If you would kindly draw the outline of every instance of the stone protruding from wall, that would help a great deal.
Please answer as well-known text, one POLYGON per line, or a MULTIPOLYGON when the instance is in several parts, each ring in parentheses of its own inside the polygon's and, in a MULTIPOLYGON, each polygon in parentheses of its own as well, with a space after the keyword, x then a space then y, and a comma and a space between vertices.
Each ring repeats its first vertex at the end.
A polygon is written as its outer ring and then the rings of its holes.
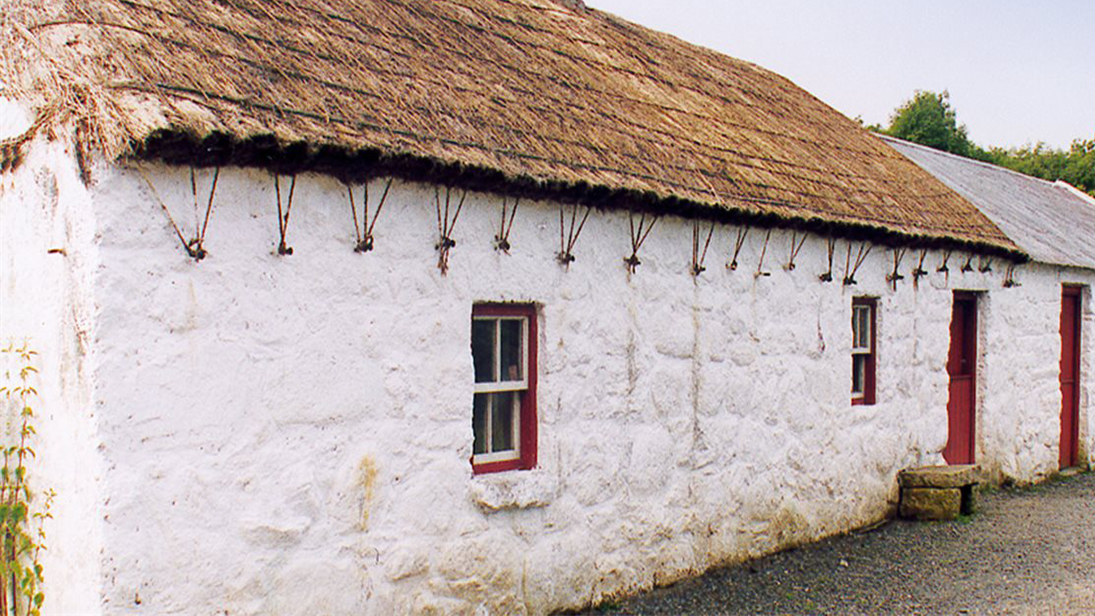
POLYGON ((900 513, 903 518, 921 520, 954 520, 961 514, 971 514, 974 508, 973 489, 978 482, 979 470, 976 465, 951 465, 947 466, 930 466, 904 470, 899 474, 898 479, 901 490, 900 503, 900 513))

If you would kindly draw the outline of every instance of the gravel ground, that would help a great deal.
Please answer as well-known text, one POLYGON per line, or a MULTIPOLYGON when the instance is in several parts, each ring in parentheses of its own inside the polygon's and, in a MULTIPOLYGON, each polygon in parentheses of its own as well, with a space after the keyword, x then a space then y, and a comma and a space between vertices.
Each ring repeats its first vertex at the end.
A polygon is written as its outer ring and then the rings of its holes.
POLYGON ((1088 473, 1028 488, 995 490, 979 493, 976 515, 953 522, 923 523, 893 521, 871 531, 851 534, 715 571, 614 604, 604 604, 590 614, 1095 614, 1095 473, 1088 473))

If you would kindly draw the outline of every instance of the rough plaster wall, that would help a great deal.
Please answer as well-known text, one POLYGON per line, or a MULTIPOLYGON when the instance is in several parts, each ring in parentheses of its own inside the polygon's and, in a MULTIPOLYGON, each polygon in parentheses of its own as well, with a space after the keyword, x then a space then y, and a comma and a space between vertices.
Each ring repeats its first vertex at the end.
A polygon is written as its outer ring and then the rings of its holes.
MULTIPOLYGON (((978 437, 978 461, 994 481, 1006 479, 1022 483, 1038 481, 1056 472, 1059 464, 1061 393, 1059 381, 1061 345, 1060 321, 1062 284, 1095 285, 1095 274, 1089 270, 1036 264, 1020 267, 1017 276, 1022 285, 1016 293, 993 291, 982 295, 980 305, 980 359, 978 437)), ((1081 454, 1091 452, 1089 424, 1092 379, 1092 349, 1089 344, 1092 333, 1092 316, 1089 290, 1083 297, 1081 377, 1081 440, 1089 444, 1081 447, 1081 454)))
MULTIPOLYGON (((1080 401, 1080 442, 1086 444, 1086 451, 1081 450, 1081 460, 1086 459, 1089 471, 1095 466, 1095 277, 1090 272, 1086 272, 1087 285, 1082 294, 1083 308, 1083 322, 1081 347, 1081 375, 1082 381, 1080 401)), ((1069 270, 1076 274, 1076 270, 1069 270)))
MULTIPOLYGON (((577 259, 566 272, 552 258, 560 248, 557 206, 522 202, 507 256, 491 249, 501 211, 497 198, 472 193, 455 228, 449 276, 438 274, 433 188, 396 183, 378 223, 375 252, 355 255, 345 188, 329 177, 301 176, 287 238, 295 254, 279 258, 273 182, 267 173, 223 170, 201 264, 186 258, 143 178, 119 168, 100 177, 95 201, 102 215, 97 397, 108 482, 105 498, 104 604, 106 613, 542 613, 648 587, 718 564, 847 530, 877 520, 893 507, 898 469, 940 461, 946 438, 946 360, 953 289, 988 289, 990 323, 1005 322, 1009 298, 1039 287, 1033 270, 1017 289, 1002 289, 1003 271, 961 274, 954 256, 949 278, 934 272, 941 254, 928 254, 929 277, 913 287, 909 254, 896 292, 884 280, 893 263, 890 250, 875 249, 859 271, 855 287, 842 287, 845 242, 838 244, 833 284, 816 279, 826 268, 825 240, 810 236, 791 271, 784 270, 791 234, 772 232, 764 268, 771 276, 754 277, 765 234, 751 232, 733 273, 724 267, 737 230, 716 228, 704 275, 689 276, 692 223, 671 218, 661 220, 643 247, 638 273, 628 276, 622 260, 630 253, 626 213, 594 212, 575 248, 577 259), (539 468, 472 478, 470 312, 475 301, 531 301, 540 304, 539 468), (878 405, 850 406, 850 305, 854 295, 879 296, 878 405)), ((148 176, 189 238, 198 219, 185 170, 150 166, 148 176)), ((1044 457, 1027 431, 1019 452, 996 445, 1007 437, 983 428, 994 440, 982 447, 1004 469, 1044 457)), ((1016 327, 1042 328, 1046 319, 1027 319, 1016 327)), ((199 191, 206 191, 211 173, 199 175, 199 191)), ((1029 429, 1053 430, 1045 419, 1029 429)), ((1039 298, 1036 308, 1060 313, 1039 298)))
MULTIPOLYGON (((38 456, 28 463, 28 472, 38 493, 50 488, 58 493, 50 511, 54 517, 45 524, 47 550, 39 557, 44 569, 45 614, 78 614, 95 612, 100 604, 100 539, 97 508, 99 501, 94 415, 91 400, 89 329, 94 309, 91 292, 95 264, 94 223, 88 193, 81 182, 67 144, 39 139, 30 144, 27 157, 17 170, 0 175, 0 345, 27 343, 40 354, 35 358, 39 374, 34 384, 41 396, 31 403, 37 414, 37 438, 31 443, 38 456)), ((0 139, 25 129, 9 122, 20 111, 0 101, 0 139)))

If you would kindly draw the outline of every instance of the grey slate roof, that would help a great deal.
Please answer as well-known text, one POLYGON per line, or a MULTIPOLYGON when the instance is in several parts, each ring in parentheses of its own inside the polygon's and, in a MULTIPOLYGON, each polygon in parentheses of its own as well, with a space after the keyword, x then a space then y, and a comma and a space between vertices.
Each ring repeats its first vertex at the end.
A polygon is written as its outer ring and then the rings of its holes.
POLYGON ((1063 182, 1051 182, 1021 174, 1007 169, 883 135, 878 136, 888 144, 971 202, 1003 231, 1008 237, 1034 260, 1045 263, 1095 269, 1095 199, 1063 182))

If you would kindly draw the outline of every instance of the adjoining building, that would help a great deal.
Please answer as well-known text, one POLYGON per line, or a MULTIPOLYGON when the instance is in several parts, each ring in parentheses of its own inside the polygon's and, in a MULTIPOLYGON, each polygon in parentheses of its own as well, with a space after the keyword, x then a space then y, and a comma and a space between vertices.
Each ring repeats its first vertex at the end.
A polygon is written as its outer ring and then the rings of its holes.
MULTIPOLYGON (((632 24, 570 0, 306 0, 290 3, 202 0, 20 1, 2 14, 0 77, 1 338, 28 337, 40 354, 42 409, 37 478, 57 491, 45 561, 47 613, 540 613, 572 608, 871 523, 893 512, 902 468, 972 458, 999 478, 1033 481, 1057 469, 1061 288, 1078 289, 1081 340, 1093 340, 1090 264, 1047 265, 1000 221, 816 98, 770 71, 632 24)), ((1091 462, 1092 355, 1088 344, 1080 350, 1076 464, 1091 462)))
POLYGON ((986 338, 987 348, 983 351, 986 374, 999 375, 985 386, 982 421, 998 446, 978 462, 984 471, 997 480, 1012 479, 1027 481, 1047 476, 1060 468, 1089 465, 1092 451, 1089 429, 1091 401, 1094 390, 1089 376, 1095 368, 1090 327, 1091 311, 1090 278, 1095 269, 1095 199, 1064 182, 1050 182, 985 163, 882 135, 886 142, 971 202, 1034 260, 1021 268, 1025 291, 1013 301, 991 300, 985 316, 1007 321, 999 327, 1002 335, 986 338), (1036 376, 1057 371, 1058 382, 1036 376))

